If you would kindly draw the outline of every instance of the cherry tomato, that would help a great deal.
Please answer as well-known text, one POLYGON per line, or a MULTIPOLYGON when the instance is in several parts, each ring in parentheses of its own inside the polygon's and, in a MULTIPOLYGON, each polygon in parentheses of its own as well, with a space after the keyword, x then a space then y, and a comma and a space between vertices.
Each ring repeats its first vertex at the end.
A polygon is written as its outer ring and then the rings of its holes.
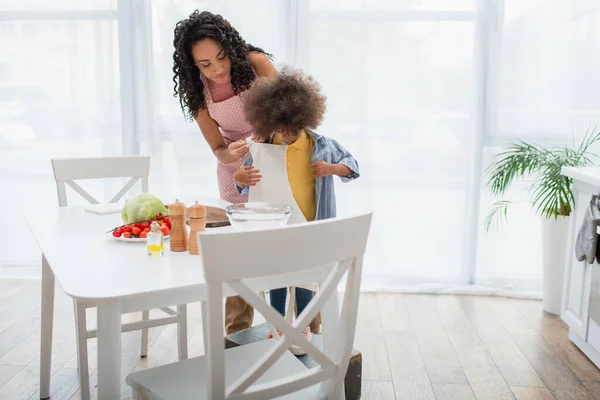
POLYGON ((144 223, 140 223, 138 227, 141 231, 143 231, 148 228, 148 224, 144 223))
POLYGON ((170 230, 169 230, 168 226, 164 225, 162 225, 161 228, 161 230, 163 234, 163 236, 165 236, 169 235, 170 230))
POLYGON ((133 235, 138 236, 139 236, 142 230, 138 227, 134 227, 131 232, 133 235))
POLYGON ((131 232, 127 232, 127 231, 123 233, 123 236, 126 238, 131 238, 131 232))
POLYGON ((130 233, 132 231, 133 227, 129 225, 128 225, 122 228, 124 233, 130 233))
POLYGON ((139 236, 141 238, 147 238, 147 236, 148 232, 146 231, 142 231, 139 236))
POLYGON ((122 233, 119 228, 118 230, 113 231, 112 234, 115 237, 121 237, 122 235, 122 233))

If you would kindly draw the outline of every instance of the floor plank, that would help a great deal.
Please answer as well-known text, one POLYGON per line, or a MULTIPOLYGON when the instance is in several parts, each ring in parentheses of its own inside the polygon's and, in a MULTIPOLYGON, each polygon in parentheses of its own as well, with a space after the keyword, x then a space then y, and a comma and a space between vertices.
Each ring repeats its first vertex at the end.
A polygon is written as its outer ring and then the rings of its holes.
MULTIPOLYGON (((543 312, 539 301, 478 296, 423 295, 385 293, 362 293, 361 297, 355 346, 363 355, 362 399, 479 399, 600 399, 600 371, 568 339, 567 328, 560 318, 543 312)), ((0 399, 14 400, 39 398, 39 327, 40 281, 0 280, 0 399)), ((72 300, 57 289, 55 304, 55 326, 53 338, 52 373, 52 399, 79 399, 72 300)), ((140 359, 140 332, 130 332, 122 335, 122 380, 131 371, 171 362, 177 359, 176 326, 150 328, 148 359, 140 359)), ((188 305, 188 340, 190 357, 204 354, 200 304, 188 305)), ((88 340, 92 399, 97 399, 96 339, 88 340)), ((131 400, 131 389, 123 382, 121 400, 131 400)), ((89 309, 87 316, 89 327, 95 326, 96 309, 89 309)), ((123 321, 139 319, 139 313, 124 315, 123 321)), ((153 317, 161 314, 157 311, 152 311, 153 317)), ((255 319, 263 320, 258 314, 255 319)))
POLYGON ((544 387, 544 384, 536 372, 505 329, 488 306, 484 298, 477 296, 465 296, 461 298, 463 310, 476 330, 480 338, 509 386, 521 387, 544 387))
POLYGON ((511 391, 512 390, 517 400, 554 400, 555 398, 550 391, 546 388, 518 387, 511 387, 511 391))
POLYGON ((586 380, 582 381, 582 382, 589 392, 593 395, 595 399, 600 400, 600 381, 584 381, 586 380))
POLYGON ((431 384, 419 347, 417 340, 412 333, 387 331, 385 334, 385 341, 389 358, 392 377, 396 398, 410 400, 414 399, 425 400, 434 400, 435 396, 431 384))
POLYGON ((467 379, 463 370, 458 360, 444 328, 437 314, 435 296, 424 295, 422 296, 407 296, 397 295, 396 299, 405 299, 409 306, 410 316, 414 330, 430 379, 432 383, 449 384, 468 384, 467 379))
POLYGON ((382 324, 378 300, 376 294, 365 294, 360 297, 358 314, 358 318, 363 322, 357 324, 354 347, 361 352, 363 359, 363 379, 375 381, 391 381, 392 379, 382 324))
POLYGON ((434 392, 437 400, 476 400, 470 385, 462 384, 439 384, 433 384, 434 392))
POLYGON ((537 301, 518 299, 511 300, 524 316, 529 319, 533 326, 552 347, 556 353, 569 367, 580 380, 600 381, 600 370, 572 343, 568 337, 568 329, 559 316, 550 314, 543 311, 541 302, 537 301))
POLYGON ((524 334, 512 335, 515 341, 543 381, 557 399, 593 399, 593 397, 581 382, 577 378, 573 372, 562 361, 549 345, 538 333, 533 334, 524 334))
POLYGON ((2 386, 18 373, 22 368, 23 370, 23 366, 5 365, 0 365, 0 387, 2 386))
POLYGON ((436 296, 438 312, 458 358, 477 399, 514 399, 513 394, 480 338, 462 309, 459 296, 436 296))
MULTIPOLYGON (((78 389, 79 383, 78 372, 76 368, 62 368, 53 375, 52 374, 51 397, 52 400, 69 400, 78 389)), ((40 395, 39 390, 38 390, 28 398, 30 400, 40 400, 40 395)))
POLYGON ((392 382, 384 381, 362 381, 361 399, 366 400, 394 400, 395 398, 394 390, 392 382))

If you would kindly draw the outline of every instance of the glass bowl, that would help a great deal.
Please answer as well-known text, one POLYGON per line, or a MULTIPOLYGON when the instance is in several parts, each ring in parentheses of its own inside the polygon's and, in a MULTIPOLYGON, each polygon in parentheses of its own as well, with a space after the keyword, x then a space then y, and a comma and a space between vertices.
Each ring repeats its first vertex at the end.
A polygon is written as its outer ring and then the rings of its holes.
POLYGON ((256 202, 249 202, 247 203, 240 203, 227 206, 225 210, 231 224, 234 229, 240 231, 268 229, 281 227, 286 225, 291 215, 292 211, 291 206, 278 203, 256 202))

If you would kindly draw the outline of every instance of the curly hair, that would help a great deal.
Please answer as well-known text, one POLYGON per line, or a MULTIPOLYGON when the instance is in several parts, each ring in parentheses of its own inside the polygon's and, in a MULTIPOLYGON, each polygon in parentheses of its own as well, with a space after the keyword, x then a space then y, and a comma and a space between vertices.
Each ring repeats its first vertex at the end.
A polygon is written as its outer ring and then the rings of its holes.
POLYGON ((189 17, 178 22, 175 27, 173 44, 175 49, 173 56, 174 63, 173 67, 174 97, 179 96, 179 101, 183 113, 188 119, 197 118, 198 110, 207 108, 203 92, 204 86, 200 78, 200 71, 194 62, 191 50, 195 43, 206 38, 211 38, 221 45, 231 60, 231 84, 236 95, 246 89, 255 78, 255 73, 248 59, 248 53, 252 51, 260 52, 272 59, 272 55, 259 48, 246 43, 235 28, 221 16, 207 11, 200 12, 196 9, 189 17))
POLYGON ((263 139, 269 138, 274 131, 285 131, 296 135, 304 128, 316 129, 321 123, 326 110, 326 96, 321 93, 321 85, 312 76, 304 74, 301 70, 285 66, 275 78, 258 78, 243 95, 245 103, 245 117, 252 126, 254 134, 263 139))

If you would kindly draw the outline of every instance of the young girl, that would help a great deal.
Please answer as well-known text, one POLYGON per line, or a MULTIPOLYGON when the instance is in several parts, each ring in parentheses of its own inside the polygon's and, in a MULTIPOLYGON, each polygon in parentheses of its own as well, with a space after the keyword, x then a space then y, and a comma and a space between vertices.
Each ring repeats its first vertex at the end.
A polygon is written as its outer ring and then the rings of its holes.
MULTIPOLYGON (((320 85, 311 77, 306 75, 299 70, 286 67, 274 78, 258 78, 245 94, 245 113, 247 121, 251 124, 256 141, 276 145, 286 144, 285 156, 289 186, 297 205, 306 221, 321 220, 336 217, 336 203, 333 176, 339 176, 344 183, 359 178, 359 167, 354 157, 336 141, 313 131, 321 122, 326 109, 326 97, 322 94, 320 85)), ((262 179, 261 172, 253 166, 253 160, 251 154, 239 170, 235 171, 234 178, 238 192, 244 195, 262 179)), ((284 316, 287 288, 270 290, 271 305, 284 316)), ((313 292, 306 289, 296 288, 296 307, 298 316, 312 298, 313 292)), ((314 320, 310 327, 313 333, 318 332, 319 322, 314 320)), ((310 340, 310 331, 307 327, 305 337, 310 340)))

